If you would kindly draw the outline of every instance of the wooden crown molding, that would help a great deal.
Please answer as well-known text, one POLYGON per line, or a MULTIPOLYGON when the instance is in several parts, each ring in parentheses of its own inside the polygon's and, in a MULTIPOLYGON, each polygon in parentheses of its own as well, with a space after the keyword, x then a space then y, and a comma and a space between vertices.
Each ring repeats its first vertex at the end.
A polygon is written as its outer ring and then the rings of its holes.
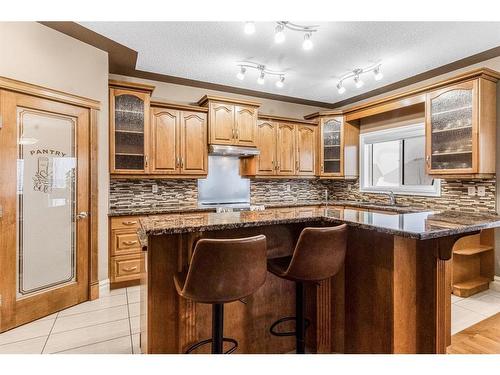
POLYGON ((442 66, 367 92, 338 102, 330 103, 274 94, 229 86, 143 71, 136 69, 137 52, 78 24, 74 22, 41 21, 40 23, 48 27, 107 52, 109 57, 109 73, 181 85, 201 88, 285 102, 334 109, 348 105, 429 79, 490 59, 500 56, 500 46, 467 57, 442 66))
POLYGON ((304 119, 308 120, 317 119, 318 117, 333 116, 340 116, 344 114, 345 113, 341 110, 331 110, 329 111, 321 111, 317 112, 304 116, 304 119))
POLYGON ((298 123, 302 124, 313 125, 317 125, 317 121, 311 121, 302 119, 286 117, 273 115, 259 113, 258 115, 258 119, 261 120, 266 120, 278 122, 298 123))
POLYGON ((227 97, 209 95, 205 95, 196 103, 200 106, 204 106, 209 102, 221 102, 235 104, 239 104, 249 106, 259 107, 261 104, 260 102, 249 100, 243 99, 239 99, 227 97))
POLYGON ((151 107, 164 108, 189 111, 202 112, 208 112, 208 108, 206 107, 195 106, 178 103, 168 101, 164 101, 160 99, 156 98, 151 98, 150 103, 151 107))
POLYGON ((110 79, 109 81, 108 79, 108 84, 110 87, 124 89, 132 90, 137 91, 146 92, 150 94, 154 91, 155 87, 156 86, 141 83, 122 81, 114 80, 110 79))
POLYGON ((8 90, 48 99, 68 104, 70 104, 90 109, 99 110, 101 105, 100 101, 76 95, 66 93, 61 91, 48 88, 0 76, 0 89, 8 90))

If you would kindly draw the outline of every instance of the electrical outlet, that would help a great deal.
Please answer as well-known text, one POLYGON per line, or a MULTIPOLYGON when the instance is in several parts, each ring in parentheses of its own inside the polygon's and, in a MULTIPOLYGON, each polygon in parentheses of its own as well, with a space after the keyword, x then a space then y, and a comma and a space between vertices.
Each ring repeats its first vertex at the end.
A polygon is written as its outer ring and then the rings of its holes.
POLYGON ((350 191, 352 190, 352 184, 348 184, 347 186, 347 190, 350 191))
POLYGON ((468 195, 471 196, 475 196, 476 194, 476 188, 473 186, 469 187, 468 188, 468 195))
POLYGON ((485 186, 478 186, 477 189, 477 195, 482 197, 486 195, 485 186))
POLYGON ((286 186, 286 191, 289 192, 291 191, 291 186, 292 185, 288 184, 286 186))
POLYGON ((157 184, 153 184, 152 187, 152 193, 158 193, 158 186, 157 184))

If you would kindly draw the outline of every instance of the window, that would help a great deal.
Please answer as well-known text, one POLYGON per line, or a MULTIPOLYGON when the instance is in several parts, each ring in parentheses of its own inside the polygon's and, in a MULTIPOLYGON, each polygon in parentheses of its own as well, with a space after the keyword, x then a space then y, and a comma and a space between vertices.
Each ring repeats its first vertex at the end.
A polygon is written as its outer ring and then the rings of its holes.
POLYGON ((361 134, 360 138, 361 158, 360 191, 386 193, 390 191, 399 194, 435 196, 440 196, 440 180, 427 175, 425 169, 425 131, 424 124, 413 125, 361 134))

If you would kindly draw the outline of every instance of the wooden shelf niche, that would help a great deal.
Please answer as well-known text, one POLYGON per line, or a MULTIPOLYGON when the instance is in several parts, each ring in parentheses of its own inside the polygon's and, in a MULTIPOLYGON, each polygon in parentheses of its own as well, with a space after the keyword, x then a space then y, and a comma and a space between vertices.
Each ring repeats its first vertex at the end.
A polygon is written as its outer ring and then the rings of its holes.
POLYGON ((462 297, 467 297, 488 289, 490 283, 494 277, 494 250, 495 246, 494 229, 483 230, 478 234, 464 237, 457 241, 453 249, 452 286, 452 293, 457 296, 462 297))

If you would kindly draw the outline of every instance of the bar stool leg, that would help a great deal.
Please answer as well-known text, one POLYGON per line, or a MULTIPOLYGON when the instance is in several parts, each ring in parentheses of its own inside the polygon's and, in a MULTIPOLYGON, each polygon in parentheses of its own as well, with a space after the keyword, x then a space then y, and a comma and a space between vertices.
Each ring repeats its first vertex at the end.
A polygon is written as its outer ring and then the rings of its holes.
POLYGON ((223 354, 223 326, 224 304, 213 304, 212 307, 212 354, 223 354))
POLYGON ((296 354, 305 354, 305 329, 304 298, 304 287, 302 282, 296 282, 296 354))

